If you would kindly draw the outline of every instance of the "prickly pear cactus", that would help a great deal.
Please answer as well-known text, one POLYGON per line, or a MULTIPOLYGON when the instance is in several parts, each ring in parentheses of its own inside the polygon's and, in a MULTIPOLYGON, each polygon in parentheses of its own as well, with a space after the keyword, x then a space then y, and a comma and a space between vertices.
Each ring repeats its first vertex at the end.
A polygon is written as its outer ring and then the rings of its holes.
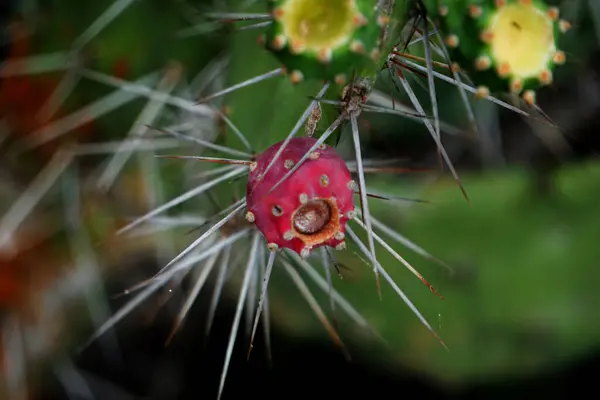
MULTIPOLYGON (((0 121, 8 123, 17 153, 3 141, 1 161, 14 160, 1 192, 0 244, 48 230, 60 231, 60 249, 37 254, 33 261, 16 256, 0 263, 0 308, 25 292, 16 280, 26 264, 37 278, 51 265, 53 271, 72 263, 74 274, 52 274, 52 284, 33 285, 32 303, 61 304, 61 319, 52 313, 27 326, 15 310, 14 341, 2 324, 0 355, 0 399, 8 390, 25 392, 29 370, 14 371, 9 388, 2 388, 3 366, 42 366, 41 360, 65 345, 48 347, 44 355, 28 342, 20 355, 20 333, 35 329, 47 336, 48 319, 61 325, 52 335, 63 341, 80 319, 65 304, 82 304, 73 298, 84 293, 89 304, 89 341, 75 340, 86 348, 126 319, 136 319, 133 309, 154 315, 168 301, 176 307, 169 344, 199 296, 212 291, 206 322, 207 334, 223 298, 237 302, 221 371, 219 397, 227 385, 226 380, 242 322, 252 346, 261 321, 266 353, 270 358, 270 321, 294 328, 290 335, 312 335, 313 326, 326 329, 336 345, 345 352, 344 342, 329 319, 337 320, 336 311, 358 328, 362 346, 370 352, 372 332, 400 327, 381 336, 395 338, 394 351, 372 358, 377 361, 395 354, 427 371, 443 367, 459 375, 486 367, 468 360, 461 363, 467 371, 438 362, 437 332, 428 321, 435 313, 421 313, 400 284, 402 265, 437 295, 436 291, 411 264, 438 260, 402 235, 398 201, 409 192, 420 198, 421 178, 388 180, 366 175, 399 172, 369 144, 370 138, 387 129, 396 139, 412 130, 400 126, 406 120, 430 134, 458 183, 459 180, 440 140, 441 134, 461 132, 446 120, 446 115, 469 116, 431 80, 428 90, 431 110, 419 101, 422 81, 408 62, 411 50, 426 43, 405 35, 413 27, 405 8, 415 0, 291 0, 219 2, 219 12, 207 13, 203 5, 195 16, 188 6, 203 2, 112 0, 83 5, 80 1, 62 0, 60 8, 39 2, 41 13, 31 20, 45 23, 15 37, 36 39, 30 50, 11 37, 10 62, 0 66, 0 121), (129 281, 116 288, 127 302, 111 316, 107 311, 114 303, 107 293, 89 294, 116 264, 129 281), (130 254, 140 254, 161 269, 144 282, 135 279, 130 254), (52 145, 48 167, 29 162, 24 156, 46 143, 52 145), (53 79, 51 87, 30 84, 33 74, 53 79), (324 312, 311 289, 329 298, 330 312, 324 312), (229 24, 250 20, 263 20, 238 32, 229 24), (344 265, 344 282, 333 282, 332 269, 344 265), (382 316, 379 277, 389 309, 382 316), (256 46, 256 29, 264 29, 263 48, 256 46), (223 51, 224 32, 232 33, 231 45, 223 51), (40 109, 50 110, 47 120, 36 121, 40 109), (35 220, 34 228, 23 230, 25 219, 35 220), (60 263, 41 259, 57 252, 60 263), (53 218, 45 222, 39 210, 48 211, 53 218), (78 131, 92 124, 83 141, 78 131), (385 123, 384 114, 393 115, 395 119, 385 123), (394 290, 396 302, 384 290, 394 290), (389 323, 399 313, 404 319, 389 323), (44 98, 32 102, 32 93, 44 98), (23 177, 24 168, 35 170, 23 177), (423 326, 434 336, 423 335, 423 326)), ((469 37, 471 31, 485 31, 485 22, 499 20, 494 32, 511 38, 511 17, 520 29, 529 29, 538 40, 550 31, 547 48, 531 42, 530 47, 549 51, 562 25, 540 1, 533 3, 553 29, 545 29, 525 2, 478 2, 482 14, 473 19, 466 12, 476 2, 448 2, 442 23, 469 46, 453 48, 453 56, 466 69, 483 52, 498 63, 511 61, 511 76, 525 76, 519 63, 504 50, 469 37)), ((464 349, 490 365, 514 366, 514 358, 496 360, 486 349, 506 349, 503 339, 477 347, 461 326, 444 325, 453 348, 464 349)), ((438 275, 453 308, 462 310, 461 301, 481 307, 483 297, 473 301, 473 289, 482 294, 479 281, 453 290, 451 282, 438 275)), ((439 243, 452 251, 460 246, 447 244, 458 224, 446 224, 447 231, 424 224, 425 238, 433 231, 445 233, 439 243)), ((487 307, 468 311, 483 321, 511 288, 494 293, 487 307)), ((512 80, 475 75, 490 90, 512 80)), ((529 64, 542 57, 525 46, 518 54, 529 64)), ((471 261, 473 240, 461 240, 471 261)), ((420 306, 439 307, 425 297, 417 297, 420 306)), ((430 64, 424 71, 427 78, 438 77, 430 64)), ((443 321, 461 321, 460 316, 447 314, 443 321)), ((428 0, 436 11, 441 1, 428 0)), ((389 146, 395 155, 400 146, 389 146)))
POLYGON ((461 69, 468 73, 478 87, 479 94, 485 96, 492 92, 507 92, 519 95, 528 103, 535 104, 535 90, 552 83, 554 69, 565 62, 565 53, 561 51, 558 44, 561 35, 569 29, 570 24, 560 18, 558 8, 550 5, 543 0, 429 0, 424 2, 430 18, 436 22, 441 30, 452 61, 461 69))
POLYGON ((330 146, 322 144, 290 177, 277 187, 274 187, 317 141, 311 138, 294 138, 286 146, 283 156, 278 158, 272 166, 272 172, 263 179, 263 175, 283 143, 276 143, 259 156, 248 180, 247 190, 248 212, 245 216, 250 222, 254 222, 266 239, 270 249, 287 248, 294 250, 303 257, 307 257, 313 248, 327 245, 341 250, 345 248, 344 231, 347 221, 354 216, 354 203, 353 199, 355 183, 345 162, 330 146))

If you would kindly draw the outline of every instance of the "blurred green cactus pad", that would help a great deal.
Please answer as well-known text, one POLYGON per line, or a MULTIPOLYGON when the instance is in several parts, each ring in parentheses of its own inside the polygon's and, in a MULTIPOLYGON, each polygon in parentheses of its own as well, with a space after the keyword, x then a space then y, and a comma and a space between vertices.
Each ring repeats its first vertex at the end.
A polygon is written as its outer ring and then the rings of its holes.
POLYGON ((269 7, 273 18, 273 22, 264 38, 266 48, 276 56, 289 72, 290 79, 296 83, 306 79, 314 79, 331 80, 339 84, 345 84, 355 70, 374 67, 381 57, 380 42, 383 27, 387 25, 388 19, 384 17, 378 17, 377 2, 370 0, 277 0, 270 2, 269 7))
POLYGON ((536 89, 552 84, 554 68, 566 62, 565 53, 558 48, 559 37, 570 28, 570 24, 560 18, 559 9, 542 0, 428 0, 424 2, 428 10, 429 15, 439 26, 455 68, 459 68, 469 74, 477 86, 479 96, 485 96, 492 92, 506 92, 520 95, 529 104, 535 103, 536 89))

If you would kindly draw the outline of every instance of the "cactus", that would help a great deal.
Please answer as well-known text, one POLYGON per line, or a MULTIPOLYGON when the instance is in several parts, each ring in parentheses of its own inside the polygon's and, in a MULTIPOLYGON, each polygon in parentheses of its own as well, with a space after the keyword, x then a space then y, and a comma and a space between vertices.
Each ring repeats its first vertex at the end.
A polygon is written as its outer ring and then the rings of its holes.
POLYGON ((430 17, 439 24, 455 68, 465 70, 478 87, 478 94, 484 97, 492 93, 510 93, 522 96, 526 103, 533 105, 536 101, 536 89, 552 84, 554 69, 566 62, 565 54, 559 47, 560 36, 570 28, 570 23, 560 18, 558 7, 550 6, 543 0, 460 0, 456 1, 436 0, 425 1, 430 17))
MULTIPOLYGON (((128 290, 129 302, 111 317, 95 315, 96 329, 90 342, 105 334, 151 296, 162 291, 168 297, 185 278, 194 281, 167 340, 172 340, 201 290, 215 288, 209 308, 208 327, 225 286, 237 292, 237 304, 220 385, 222 392, 238 329, 244 313, 253 338, 261 313, 268 344, 270 313, 267 292, 276 294, 281 281, 269 285, 270 273, 286 272, 338 346, 345 346, 303 279, 310 279, 362 329, 370 325, 333 287, 331 272, 337 257, 366 261, 388 283, 430 332, 436 333, 382 265, 384 257, 404 265, 434 292, 430 284, 382 237, 384 232, 431 261, 436 259, 372 215, 368 208, 374 197, 364 176, 385 160, 363 157, 366 114, 399 116, 392 125, 398 137, 407 132, 404 121, 415 121, 432 136, 437 148, 458 181, 442 142, 442 134, 461 130, 440 120, 436 100, 443 98, 430 83, 431 116, 414 88, 420 78, 399 62, 398 49, 420 47, 403 34, 411 24, 402 1, 338 1, 334 18, 322 1, 277 1, 253 5, 269 10, 264 49, 248 46, 248 35, 235 31, 230 49, 232 60, 227 68, 215 54, 220 35, 179 39, 178 19, 161 3, 116 0, 104 11, 102 3, 84 8, 86 15, 49 19, 58 26, 73 19, 76 25, 68 39, 52 36, 52 46, 37 46, 10 65, 31 64, 43 71, 63 71, 46 103, 61 110, 44 125, 13 140, 21 145, 22 153, 9 153, 19 167, 30 150, 65 137, 67 146, 50 147, 51 169, 26 164, 39 175, 30 174, 19 195, 11 198, 0 223, 0 234, 11 238, 20 226, 19 217, 38 215, 34 207, 41 204, 53 212, 69 212, 59 229, 73 242, 65 251, 72 263, 108 268, 110 255, 118 259, 117 244, 125 247, 137 237, 149 237, 140 252, 148 254, 148 244, 162 269, 154 277, 128 290), (198 166, 155 159, 175 148, 175 157, 203 161, 198 166), (55 58, 35 59, 35 52, 54 51, 58 48, 69 49, 55 58), (93 133, 74 141, 78 128, 93 120, 93 133), (187 231, 190 224, 202 226, 193 241, 178 231, 187 231), (412 107, 398 107, 394 100, 399 90, 412 107), (79 213, 79 199, 85 204, 99 202, 89 213, 79 213), (295 35, 306 37, 308 43, 293 48, 295 35), (98 249, 88 245, 88 236, 106 245, 98 249), (329 252, 329 246, 341 250, 346 242, 353 252, 329 252), (157 13, 169 28, 156 29, 157 13), (59 197, 49 188, 62 181, 59 197), (348 143, 355 159, 345 161, 348 143), (375 243, 385 247, 385 254, 375 253, 375 243), (65 154, 72 157, 67 164, 58 163, 65 154), (361 202, 354 215, 354 194, 361 202), (136 217, 123 224, 122 219, 133 213, 136 217), (126 30, 138 25, 135 35, 126 30), (231 272, 240 265, 241 275, 231 272), (311 137, 297 138, 300 131, 311 137), (272 79, 287 74, 290 79, 272 79), (365 244, 357 231, 365 233, 365 244), (324 31, 310 29, 324 25, 324 31), (117 229, 106 222, 121 224, 117 229), (141 99, 141 104, 126 104, 141 99)), ((71 0, 69 5, 52 12, 81 10, 80 2, 71 0)), ((29 76, 35 72, 5 68, 1 73, 29 76)), ((214 12, 210 19, 231 20, 231 15, 214 12)), ((432 81, 435 74, 430 65, 423 72, 432 81)), ((201 29, 214 21, 198 20, 201 29)), ((393 200, 386 192, 378 197, 393 200)))

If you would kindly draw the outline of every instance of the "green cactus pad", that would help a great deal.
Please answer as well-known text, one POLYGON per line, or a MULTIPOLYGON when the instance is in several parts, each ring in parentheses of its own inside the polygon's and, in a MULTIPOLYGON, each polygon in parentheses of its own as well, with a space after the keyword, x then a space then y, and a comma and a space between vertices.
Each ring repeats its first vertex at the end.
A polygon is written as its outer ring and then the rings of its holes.
POLYGON ((425 3, 430 17, 438 24, 443 35, 452 60, 473 79, 478 88, 478 94, 484 96, 492 92, 507 92, 521 95, 526 102, 535 103, 535 90, 543 86, 551 84, 555 66, 565 63, 565 55, 558 47, 559 36, 568 30, 570 24, 559 18, 558 8, 550 6, 544 0, 426 0, 425 3))
POLYGON ((265 37, 265 45, 281 62, 286 68, 293 82, 298 82, 304 79, 313 79, 332 80, 341 85, 351 77, 354 71, 366 68, 373 68, 380 60, 380 45, 379 41, 383 26, 387 21, 377 16, 376 2, 368 0, 274 0, 268 5, 274 20, 265 37))

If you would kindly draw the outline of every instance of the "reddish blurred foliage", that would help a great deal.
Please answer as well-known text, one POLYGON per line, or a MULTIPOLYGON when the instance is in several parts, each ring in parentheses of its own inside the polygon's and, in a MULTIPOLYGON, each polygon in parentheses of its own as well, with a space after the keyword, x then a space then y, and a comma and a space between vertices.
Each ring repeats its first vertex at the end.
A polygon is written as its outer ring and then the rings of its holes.
MULTIPOLYGON (((60 77, 44 75, 14 75, 4 78, 0 78, 0 114, 8 123, 13 135, 18 138, 36 133, 68 114, 60 108, 50 119, 41 115, 40 111, 55 90, 60 81, 60 77)), ((28 57, 35 53, 31 49, 31 39, 26 26, 19 22, 13 22, 9 27, 11 41, 9 54, 6 62, 28 57)), ((66 140, 83 139, 91 136, 94 129, 91 118, 86 118, 85 123, 65 136, 66 140)), ((53 154, 64 140, 55 140, 40 147, 40 152, 46 156, 53 154)))
POLYGON ((24 311, 29 308, 27 297, 31 297, 31 292, 40 291, 57 277, 59 273, 57 266, 64 262, 59 252, 53 248, 51 239, 55 231, 53 226, 56 222, 39 215, 34 221, 24 225, 20 231, 14 235, 11 242, 0 248, 0 309, 15 311, 24 311))

